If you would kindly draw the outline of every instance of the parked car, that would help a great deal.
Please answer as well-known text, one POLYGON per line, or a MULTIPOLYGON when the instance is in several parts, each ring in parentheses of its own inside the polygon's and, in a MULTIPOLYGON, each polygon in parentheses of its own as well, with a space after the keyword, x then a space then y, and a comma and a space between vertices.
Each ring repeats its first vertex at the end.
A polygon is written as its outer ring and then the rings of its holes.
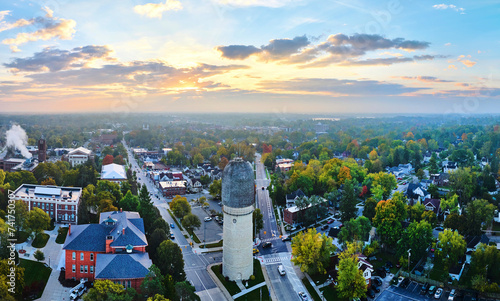
POLYGON ((327 222, 327 224, 330 224, 334 222, 334 220, 332 219, 328 219, 327 222))
POLYGON ((370 288, 367 292, 367 295, 371 298, 375 298, 375 292, 371 289, 370 288))
POLYGON ((259 250, 255 248, 253 248, 253 254, 255 254, 259 253, 259 250))
POLYGON ((210 217, 205 217, 204 220, 206 222, 212 221, 212 218, 210 217))
POLYGON ((378 286, 374 285, 372 285, 371 288, 373 290, 377 293, 381 292, 380 291, 380 288, 378 286))
POLYGON ((272 243, 270 242, 266 242, 261 246, 264 248, 270 248, 272 245, 272 243))
POLYGON ((299 292, 298 295, 300 299, 300 300, 305 301, 309 300, 308 299, 307 295, 303 292, 299 292))
POLYGON ((372 282, 377 286, 381 286, 382 285, 382 281, 380 279, 376 278, 372 278, 372 282))
POLYGON ((428 291, 428 295, 432 297, 435 293, 436 289, 436 286, 430 286, 429 290, 428 291))
POLYGON ((442 288, 438 288, 436 291, 435 295, 434 293, 434 298, 436 299, 440 299, 443 293, 443 289, 442 288))
POLYGON ((283 265, 279 265, 278 267, 278 271, 281 276, 284 276, 286 273, 283 265))
POLYGON ((381 267, 376 270, 376 275, 381 276, 379 277, 385 278, 387 274, 384 268, 381 267))
POLYGON ((170 227, 171 229, 175 229, 175 224, 174 223, 170 223, 170 227))
POLYGON ((449 301, 453 301, 455 298, 455 293, 456 293, 455 289, 452 289, 449 295, 448 300, 449 301))
POLYGON ((420 291, 421 296, 422 295, 425 295, 427 292, 430 286, 430 284, 429 283, 425 283, 422 287, 420 291))
POLYGON ((171 239, 175 239, 175 237, 173 231, 170 231, 170 237, 171 239))
POLYGON ((435 230, 439 231, 443 231, 445 229, 442 227, 436 227, 435 230))
POLYGON ((329 229, 329 225, 327 224, 326 224, 322 226, 321 229, 322 230, 324 230, 329 229))
POLYGON ((409 278, 406 278, 401 282, 400 287, 406 289, 410 283, 411 282, 409 278))
POLYGON ((283 235, 282 238, 281 238, 283 242, 287 241, 291 241, 291 237, 287 235, 283 235))

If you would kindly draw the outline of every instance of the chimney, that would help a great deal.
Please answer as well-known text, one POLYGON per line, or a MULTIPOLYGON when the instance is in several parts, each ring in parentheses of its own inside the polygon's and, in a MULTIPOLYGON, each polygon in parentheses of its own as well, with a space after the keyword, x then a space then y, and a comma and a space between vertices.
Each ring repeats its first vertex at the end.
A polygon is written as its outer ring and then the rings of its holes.
POLYGON ((122 229, 122 234, 125 235, 125 228, 122 229))
POLYGON ((71 232, 71 224, 69 224, 68 231, 68 236, 70 236, 71 232))
POLYGON ((120 212, 122 212, 122 208, 120 208, 120 212))

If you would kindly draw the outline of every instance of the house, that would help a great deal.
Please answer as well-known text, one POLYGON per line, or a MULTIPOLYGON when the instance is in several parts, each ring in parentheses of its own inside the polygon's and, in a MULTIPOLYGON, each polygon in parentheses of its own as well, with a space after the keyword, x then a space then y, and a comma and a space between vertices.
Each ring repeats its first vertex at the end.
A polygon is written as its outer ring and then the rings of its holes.
POLYGON ((358 265, 358 269, 363 271, 363 278, 364 276, 368 289, 371 285, 371 275, 374 271, 374 267, 373 266, 368 260, 366 256, 362 254, 358 254, 358 261, 359 259, 358 265))
POLYGON ((58 223, 71 223, 76 224, 78 221, 78 208, 81 200, 82 188, 76 187, 70 187, 48 186, 27 184, 23 184, 16 189, 11 197, 12 199, 21 200, 27 204, 29 212, 36 207, 42 210, 58 223))
POLYGON ((185 181, 163 181, 159 182, 159 188, 161 192, 164 196, 168 198, 172 198, 176 195, 182 195, 186 194, 187 182, 185 181))
POLYGON ((458 169, 458 164, 455 162, 446 160, 442 162, 442 169, 444 173, 450 173, 458 169))
POLYGON ((76 149, 69 152, 66 157, 71 166, 73 167, 77 165, 83 164, 89 160, 89 159, 93 159, 92 151, 87 149, 83 147, 80 147, 76 149))
POLYGON ((199 180, 194 180, 191 186, 191 190, 196 193, 198 193, 202 191, 203 187, 203 186, 199 180))
POLYGON ((460 281, 460 279, 466 266, 467 264, 468 266, 467 260, 465 254, 461 259, 460 257, 458 264, 454 265, 455 266, 450 267, 449 271, 449 275, 452 280, 460 281))
POLYGON ((424 202, 423 200, 423 204, 425 207, 425 211, 432 211, 437 215, 441 214, 440 205, 440 199, 425 198, 424 202))
POLYGON ((432 184, 436 185, 437 186, 449 186, 449 180, 450 174, 448 173, 442 173, 438 174, 431 174, 430 176, 430 180, 432 180, 432 184))
POLYGON ((411 163, 406 163, 408 164, 399 164, 398 167, 402 169, 403 174, 410 174, 413 169, 413 168, 411 163))
POLYGON ((99 224, 70 225, 63 248, 65 256, 65 278, 78 280, 83 279, 91 281, 98 279, 106 279, 121 284, 126 288, 133 288, 138 290, 152 263, 146 250, 148 244, 145 233, 143 220, 138 212, 121 211, 106 212, 100 213, 99 224))
POLYGON ((423 179, 425 180, 421 180, 420 183, 423 188, 427 190, 432 183, 433 185, 433 181, 429 179, 423 179))
POLYGON ((308 207, 307 207, 302 210, 298 209, 300 208, 296 206, 289 207, 284 209, 283 214, 283 218, 285 222, 291 225, 294 225, 298 223, 299 215, 300 214, 305 214, 305 211, 313 205, 309 204, 308 207))
POLYGON ((299 189, 296 191, 286 195, 286 207, 288 208, 294 206, 295 206, 295 201, 299 198, 307 196, 301 191, 303 190, 299 189))
POLYGON ((484 156, 481 160, 480 166, 482 167, 480 168, 484 168, 487 164, 488 166, 489 162, 487 158, 485 157, 484 156))
POLYGON ((417 184, 413 183, 409 183, 408 186, 407 190, 405 194, 407 196, 408 200, 414 203, 418 201, 424 200, 425 198, 429 198, 431 197, 429 193, 424 189, 420 183, 417 184))
POLYGON ((127 181, 127 177, 125 169, 125 166, 113 163, 112 164, 104 165, 102 167, 101 176, 101 180, 106 180, 114 182, 118 182, 127 181))
POLYGON ((275 170, 276 172, 278 169, 282 172, 286 172, 289 171, 293 167, 294 161, 295 160, 289 159, 276 159, 275 170))
POLYGON ((467 244, 467 251, 475 251, 478 245, 481 243, 488 245, 490 240, 485 234, 480 235, 482 236, 470 236, 470 235, 465 237, 465 240, 467 244))

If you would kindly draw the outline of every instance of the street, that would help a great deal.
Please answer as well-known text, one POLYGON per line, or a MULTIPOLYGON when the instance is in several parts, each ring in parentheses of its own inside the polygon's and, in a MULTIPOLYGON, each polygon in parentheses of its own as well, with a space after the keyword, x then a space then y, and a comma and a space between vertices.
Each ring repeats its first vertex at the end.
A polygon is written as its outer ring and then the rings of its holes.
MULTIPOLYGON (((203 255, 195 254, 185 237, 182 234, 179 228, 175 227, 172 231, 174 232, 175 238, 174 240, 182 250, 187 278, 196 289, 196 293, 200 296, 201 300, 211 300, 211 301, 226 300, 221 291, 213 281, 207 271, 207 266, 211 263, 220 261, 215 257, 214 253, 203 255)), ((128 152, 129 161, 132 165, 133 170, 137 170, 138 183, 145 184, 149 192, 153 193, 152 199, 154 204, 159 210, 162 217, 169 224, 175 222, 167 211, 168 208, 167 199, 162 196, 154 186, 151 180, 149 179, 138 165, 131 150, 123 139, 122 142, 128 152), (159 198, 155 197, 157 193, 159 198)))

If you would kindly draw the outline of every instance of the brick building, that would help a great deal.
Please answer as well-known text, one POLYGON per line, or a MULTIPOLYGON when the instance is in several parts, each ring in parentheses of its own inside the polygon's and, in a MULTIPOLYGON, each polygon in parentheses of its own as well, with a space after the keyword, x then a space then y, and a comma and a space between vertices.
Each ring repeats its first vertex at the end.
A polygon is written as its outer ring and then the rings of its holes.
POLYGON ((175 196, 176 195, 182 195, 186 194, 187 182, 185 181, 164 181, 160 182, 159 183, 159 188, 165 197, 170 198, 175 196))
POLYGON ((48 186, 28 184, 24 184, 14 191, 14 199, 21 200, 27 204, 30 211, 35 207, 42 209, 45 212, 58 223, 71 223, 76 224, 78 215, 78 206, 81 200, 82 188, 76 187, 70 187, 48 186))
POLYGON ((66 279, 86 279, 90 281, 97 279, 107 279, 122 285, 126 288, 131 287, 138 290, 152 263, 145 249, 148 244, 146 239, 143 220, 137 212, 121 211, 100 213, 99 224, 91 224, 70 226, 63 248, 65 256, 66 279))

